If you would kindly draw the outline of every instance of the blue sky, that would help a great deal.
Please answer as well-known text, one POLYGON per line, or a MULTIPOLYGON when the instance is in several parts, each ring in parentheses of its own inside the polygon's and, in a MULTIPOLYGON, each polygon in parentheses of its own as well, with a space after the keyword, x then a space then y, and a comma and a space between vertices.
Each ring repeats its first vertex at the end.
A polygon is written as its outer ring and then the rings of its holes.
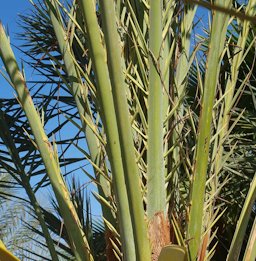
POLYGON ((14 33, 18 31, 17 20, 18 22, 18 14, 22 14, 25 12, 27 12, 31 4, 30 4, 29 0, 4 0, 6 1, 1 1, 0 15, 0 19, 2 22, 4 26, 8 26, 9 31, 11 36, 15 34, 14 33))
MULTIPOLYGON (((28 0, 6 0, 1 2, 0 15, 0 19, 4 27, 7 31, 10 37, 12 45, 19 45, 16 34, 21 30, 18 25, 19 18, 18 14, 23 14, 29 11, 31 4, 28 0)), ((13 91, 11 87, 7 85, 6 81, 4 80, 2 76, 0 76, 0 97, 4 97, 8 96, 9 97, 13 97, 13 91)), ((22 56, 22 54, 14 47, 13 46, 13 50, 16 56, 18 61, 19 61, 22 56)), ((2 69, 2 62, 0 62, 0 69, 2 69)))

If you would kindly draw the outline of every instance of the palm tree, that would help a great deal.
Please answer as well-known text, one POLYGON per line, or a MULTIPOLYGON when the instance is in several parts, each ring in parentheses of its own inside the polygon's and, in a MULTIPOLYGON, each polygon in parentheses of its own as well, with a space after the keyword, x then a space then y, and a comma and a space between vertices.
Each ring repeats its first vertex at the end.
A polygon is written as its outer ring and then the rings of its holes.
POLYGON ((207 1, 147 1, 137 0, 95 1, 89 0, 67 1, 63 4, 57 0, 43 0, 33 4, 32 16, 22 16, 22 24, 26 41, 23 49, 33 67, 40 75, 39 80, 28 82, 20 71, 2 26, 0 32, 0 54, 6 69, 9 81, 17 92, 18 103, 14 99, 2 101, 1 113, 3 154, 0 164, 26 192, 36 219, 41 227, 29 226, 33 232, 45 238, 44 247, 49 250, 51 260, 67 260, 72 256, 77 260, 161 260, 167 255, 169 259, 179 253, 189 260, 201 260, 216 259, 238 260, 239 256, 245 260, 255 260, 255 225, 251 213, 256 195, 255 183, 254 140, 254 61, 253 57, 255 36, 253 26, 256 0, 250 0, 244 7, 232 0, 224 1, 216 0, 214 5, 207 1), (104 226, 92 233, 93 219, 88 215, 85 222, 83 207, 91 205, 83 201, 79 185, 69 189, 64 178, 70 172, 65 170, 82 163, 82 171, 97 187, 96 197, 101 204, 104 226), (206 37, 200 36, 196 45, 192 45, 194 28, 197 22, 197 3, 210 8, 211 19, 206 37), (36 193, 43 190, 45 186, 52 188, 57 215, 52 213, 39 204, 36 193), (105 245, 105 257, 100 257, 95 244, 99 238, 105 245), (92 166, 90 171, 84 162, 88 162, 92 166), (248 222, 252 232, 246 232, 248 222), (223 253, 221 245, 229 249, 223 253), (28 91, 27 84, 32 86, 28 91))

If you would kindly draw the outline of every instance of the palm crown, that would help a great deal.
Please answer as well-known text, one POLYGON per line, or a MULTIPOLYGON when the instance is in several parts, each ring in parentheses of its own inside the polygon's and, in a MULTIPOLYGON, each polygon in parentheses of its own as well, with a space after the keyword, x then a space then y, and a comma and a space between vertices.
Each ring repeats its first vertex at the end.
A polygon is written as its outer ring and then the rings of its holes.
MULTIPOLYGON (((7 72, 7 77, 17 93, 17 99, 2 99, 0 119, 2 128, 0 132, 2 145, 1 168, 12 176, 12 186, 16 185, 25 189, 29 209, 36 224, 25 224, 31 231, 34 242, 49 253, 50 260, 157 260, 164 257, 159 254, 164 248, 174 259, 174 251, 181 250, 187 260, 225 260, 238 260, 242 248, 245 260, 252 260, 255 256, 253 236, 255 232, 255 213, 251 212, 255 199, 255 157, 254 120, 255 100, 254 73, 255 31, 253 26, 256 1, 251 0, 245 5, 235 1, 215 1, 214 5, 205 0, 202 4, 212 9, 209 28, 195 39, 199 1, 120 1, 99 1, 85 0, 60 2, 56 0, 43 0, 32 4, 32 15, 21 15, 21 22, 24 32, 20 35, 24 41, 22 49, 28 58, 28 62, 40 76, 33 82, 25 81, 25 77, 19 69, 2 26, 0 38, 0 54, 7 72), (94 219, 90 213, 91 204, 89 199, 84 200, 82 185, 75 178, 69 188, 65 179, 71 172, 81 172, 86 175, 86 180, 95 184, 98 188, 94 195, 100 203, 103 217, 101 221, 94 219), (45 186, 53 190, 54 213, 38 202, 37 191, 44 191, 45 186), (41 244, 36 235, 46 240, 41 244)), ((40 257, 37 248, 29 254, 40 257)))

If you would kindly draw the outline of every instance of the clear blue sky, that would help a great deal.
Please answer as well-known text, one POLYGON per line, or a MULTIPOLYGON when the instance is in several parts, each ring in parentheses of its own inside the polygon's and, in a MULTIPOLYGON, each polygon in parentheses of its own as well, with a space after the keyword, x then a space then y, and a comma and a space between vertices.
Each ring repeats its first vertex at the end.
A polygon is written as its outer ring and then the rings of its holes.
MULTIPOLYGON (((21 30, 18 25, 19 17, 18 15, 21 14, 28 13, 29 9, 31 6, 31 4, 29 0, 2 0, 1 2, 0 13, 0 20, 7 31, 10 37, 12 45, 17 46, 19 45, 16 34, 21 30)), ((7 85, 6 81, 4 80, 2 76, 0 76, 0 97, 13 97, 13 91, 11 87, 7 85)), ((22 55, 14 46, 13 50, 18 61, 19 62, 22 55)), ((1 71, 3 69, 1 60, 0 62, 0 67, 1 71)))
POLYGON ((14 33, 18 31, 17 23, 18 19, 18 14, 22 14, 25 12, 27 12, 31 4, 29 1, 30 0, 4 0, 6 1, 1 1, 0 16, 0 20, 2 21, 3 25, 8 26, 9 31, 11 36, 15 34, 14 33))
POLYGON ((11 42, 15 45, 16 39, 15 34, 21 30, 18 26, 19 14, 21 14, 28 13, 29 7, 30 9, 31 3, 27 0, 3 0, 1 1, 0 14, 0 19, 5 28, 8 29, 8 32, 11 38, 11 42))

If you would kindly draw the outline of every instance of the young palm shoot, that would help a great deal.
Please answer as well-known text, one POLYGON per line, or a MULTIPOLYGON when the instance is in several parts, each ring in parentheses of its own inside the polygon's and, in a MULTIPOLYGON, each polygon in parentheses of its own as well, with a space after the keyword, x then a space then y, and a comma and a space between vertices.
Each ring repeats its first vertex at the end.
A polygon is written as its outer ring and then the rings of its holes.
MULTIPOLYGON (((196 149, 196 159, 192 182, 191 205, 189 216, 189 222, 188 226, 187 237, 189 244, 190 259, 195 261, 198 253, 201 241, 204 207, 205 191, 208 165, 209 149, 211 133, 212 112, 217 84, 218 80, 221 57, 223 51, 228 21, 228 17, 226 14, 218 12, 214 12, 213 17, 209 49, 207 60, 207 66, 204 84, 203 98, 200 115, 198 134, 196 149)), ((225 1, 224 5, 221 0, 219 0, 215 3, 221 5, 226 8, 231 8, 232 0, 225 1)))

